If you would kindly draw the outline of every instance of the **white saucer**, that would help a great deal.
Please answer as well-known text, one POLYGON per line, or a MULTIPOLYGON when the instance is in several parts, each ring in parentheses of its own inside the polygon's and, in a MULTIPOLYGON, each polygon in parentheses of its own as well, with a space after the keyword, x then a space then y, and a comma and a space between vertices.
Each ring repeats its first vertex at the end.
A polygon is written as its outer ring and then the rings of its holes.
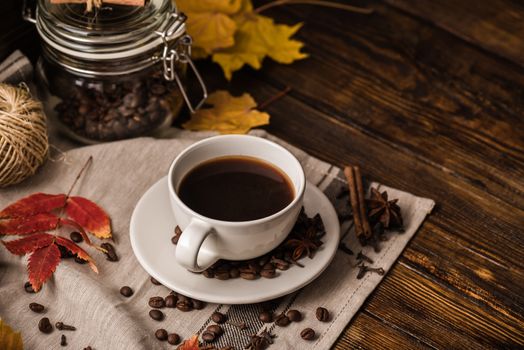
POLYGON ((304 205, 306 213, 310 217, 320 212, 327 233, 323 238, 324 243, 313 259, 305 258, 300 261, 305 267, 292 266, 289 270, 280 272, 283 276, 278 276, 272 279, 261 278, 251 281, 238 278, 224 281, 216 279, 209 279, 201 275, 190 272, 178 265, 175 260, 175 247, 171 242, 176 224, 169 202, 167 178, 164 177, 151 187, 138 202, 132 215, 130 225, 130 237, 133 250, 139 262, 147 272, 165 286, 184 295, 207 302, 227 304, 246 304, 260 302, 276 298, 290 293, 297 290, 311 282, 322 273, 329 264, 336 253, 339 241, 340 229, 338 218, 332 205, 326 196, 313 184, 307 183, 304 199, 304 205))

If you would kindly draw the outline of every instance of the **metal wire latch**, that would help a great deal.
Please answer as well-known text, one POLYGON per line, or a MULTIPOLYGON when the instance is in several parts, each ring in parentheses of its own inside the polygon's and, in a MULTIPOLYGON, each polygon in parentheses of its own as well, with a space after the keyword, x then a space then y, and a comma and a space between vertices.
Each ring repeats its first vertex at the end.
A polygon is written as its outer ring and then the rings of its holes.
POLYGON ((161 59, 163 64, 164 78, 169 81, 175 80, 189 109, 193 113, 203 105, 208 95, 206 86, 200 74, 191 59, 191 54, 192 38, 187 34, 182 35, 173 43, 169 43, 169 38, 175 34, 184 24, 187 18, 183 13, 172 12, 169 23, 166 26, 163 32, 155 32, 161 37, 164 44, 163 51, 161 59), (176 63, 186 64, 191 68, 201 87, 203 96, 199 103, 194 107, 189 99, 184 86, 176 70, 176 63))

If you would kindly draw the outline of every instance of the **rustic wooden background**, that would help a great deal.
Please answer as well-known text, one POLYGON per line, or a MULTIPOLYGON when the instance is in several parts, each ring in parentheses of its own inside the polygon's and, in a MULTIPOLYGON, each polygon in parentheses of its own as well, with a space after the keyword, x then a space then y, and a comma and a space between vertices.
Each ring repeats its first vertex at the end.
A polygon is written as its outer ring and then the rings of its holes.
MULTIPOLYGON (((366 177, 420 195, 436 199, 437 206, 397 263, 338 340, 335 349, 361 348, 368 349, 481 349, 524 348, 524 4, 516 0, 415 0, 355 1, 350 3, 374 7, 375 13, 367 16, 310 6, 287 6, 272 10, 267 13, 285 23, 306 22, 298 37, 306 42, 309 59, 287 66, 266 62, 262 71, 242 70, 227 88, 237 92, 249 91, 261 102, 288 86, 292 88, 291 94, 268 107, 272 120, 269 131, 320 158, 339 165, 360 164, 366 177)), ((19 47, 33 59, 38 55, 38 40, 32 27, 23 23, 18 15, 21 0, 2 0, 0 4, 0 60, 19 47)), ((218 68, 209 62, 201 66, 212 89, 226 86, 218 68)))

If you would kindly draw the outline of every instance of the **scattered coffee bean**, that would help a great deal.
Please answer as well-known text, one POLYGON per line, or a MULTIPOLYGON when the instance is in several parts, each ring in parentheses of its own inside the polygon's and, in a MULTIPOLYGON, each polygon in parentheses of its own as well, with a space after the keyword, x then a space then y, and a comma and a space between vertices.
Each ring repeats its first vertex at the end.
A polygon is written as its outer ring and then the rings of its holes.
POLYGON ((152 284, 157 285, 161 285, 161 283, 154 278, 152 277, 150 277, 150 280, 152 284))
POLYGON ((213 278, 215 277, 214 272, 213 270, 209 269, 204 271, 203 270, 202 275, 205 276, 207 278, 213 278))
POLYGON ((276 272, 274 264, 270 263, 266 263, 263 267, 260 273, 261 276, 265 278, 273 278, 276 276, 276 272))
POLYGON ((276 318, 274 323, 278 326, 280 327, 284 327, 288 326, 291 322, 289 318, 283 313, 279 315, 276 318))
POLYGON ((74 261, 79 264, 86 264, 87 262, 87 260, 85 260, 77 256, 76 255, 74 261))
POLYGON ((192 310, 193 308, 191 300, 188 299, 184 297, 184 298, 179 297, 179 298, 176 304, 176 308, 181 311, 184 312, 188 312, 192 310))
POLYGON ((307 340, 309 341, 314 340, 315 336, 315 332, 313 329, 309 328, 305 328, 305 329, 301 331, 300 336, 303 338, 301 339, 307 340))
POLYGON ((71 258, 75 256, 75 254, 74 254, 66 248, 62 246, 58 246, 61 256, 62 259, 66 259, 71 258))
POLYGON ((159 340, 164 341, 168 339, 168 332, 164 329, 157 329, 155 333, 155 337, 159 340))
POLYGON ((205 303, 199 300, 193 299, 192 300, 192 307, 197 310, 200 310, 204 308, 205 307, 205 303))
POLYGON ((179 240, 182 233, 182 231, 178 225, 175 228, 174 235, 171 240, 171 242, 175 245, 177 245, 179 240))
POLYGON ((114 248, 112 244, 108 243, 104 243, 100 245, 102 246, 101 247, 107 251, 106 255, 106 259, 110 261, 115 262, 119 260, 119 259, 114 248))
POLYGON ((217 269, 214 274, 216 279, 223 280, 227 280, 230 278, 230 274, 229 270, 225 269, 217 269))
POLYGON ((48 334, 52 332, 53 331, 53 327, 49 319, 50 318, 44 317, 39 321, 38 326, 39 330, 43 333, 48 334))
POLYGON ((179 240, 180 236, 175 235, 175 237, 174 235, 171 239, 171 242, 175 245, 177 245, 179 240))
POLYGON ((163 308, 165 305, 165 299, 159 296, 154 296, 156 297, 151 297, 149 300, 149 306, 153 308, 163 308))
POLYGON ((240 322, 226 321, 226 323, 233 326, 238 328, 242 330, 244 330, 248 328, 247 324, 244 322, 240 322))
POLYGON ((149 311, 149 316, 153 319, 157 321, 161 321, 163 320, 165 316, 163 312, 159 310, 155 309, 153 309, 149 311))
POLYGON ((125 297, 127 297, 127 298, 132 296, 134 292, 133 291, 129 286, 123 286, 120 290, 120 294, 125 297))
POLYGON ((44 311, 45 307, 43 305, 36 303, 33 302, 29 304, 29 306, 30 310, 36 313, 42 313, 44 311))
POLYGON ((211 342, 215 341, 216 337, 217 337, 215 333, 207 331, 204 331, 202 335, 202 340, 204 340, 206 342, 211 342))
POLYGON ((264 323, 269 323, 273 322, 273 314, 268 311, 264 311, 259 314, 259 320, 263 322, 264 323))
POLYGON ((242 279, 249 280, 253 280, 257 279, 257 276, 255 272, 240 272, 240 276, 242 279))
POLYGON ((301 312, 297 310, 291 309, 286 314, 290 321, 294 322, 298 322, 302 320, 302 316, 301 312))
POLYGON ((73 242, 78 243, 82 242, 83 241, 83 237, 82 236, 79 232, 75 231, 74 231, 70 233, 70 237, 73 242))
POLYGON ((33 288, 30 282, 26 282, 24 285, 24 288, 27 293, 36 293, 33 288))
POLYGON ((180 337, 179 335, 175 333, 170 333, 172 334, 169 334, 167 339, 168 343, 172 345, 176 345, 180 343, 180 337))
POLYGON ((230 278, 239 278, 240 276, 240 272, 238 268, 233 267, 229 272, 230 274, 230 278))
POLYGON ((206 331, 214 333, 216 336, 220 336, 224 333, 223 328, 219 325, 211 325, 206 328, 206 331))
POLYGON ((93 350, 91 346, 87 346, 89 347, 86 347, 82 350, 93 350))
POLYGON ((165 307, 170 308, 175 308, 176 306, 177 300, 177 296, 172 294, 171 294, 167 296, 166 296, 164 300, 165 303, 165 307))
POLYGON ((219 324, 225 323, 224 322, 227 320, 227 316, 224 314, 219 312, 215 312, 211 315, 211 319, 215 322, 219 324))
POLYGON ((322 307, 318 307, 316 310, 316 317, 319 321, 323 322, 327 322, 329 320, 330 316, 328 310, 322 307))
POLYGON ((67 346, 67 340, 65 335, 63 334, 62 333, 61 338, 60 345, 63 346, 67 346))
POLYGON ((56 321, 55 326, 58 330, 68 330, 75 331, 76 329, 76 327, 69 325, 65 324, 62 322, 57 322, 56 321))

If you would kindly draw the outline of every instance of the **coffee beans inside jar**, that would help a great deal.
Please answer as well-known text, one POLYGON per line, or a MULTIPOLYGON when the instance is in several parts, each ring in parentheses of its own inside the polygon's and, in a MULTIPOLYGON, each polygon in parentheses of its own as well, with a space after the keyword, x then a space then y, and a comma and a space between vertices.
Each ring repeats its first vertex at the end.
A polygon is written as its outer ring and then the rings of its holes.
POLYGON ((175 83, 166 81, 159 69, 142 78, 138 77, 127 81, 85 81, 78 85, 55 107, 60 121, 78 136, 95 141, 108 141, 139 136, 159 128, 163 123, 172 119, 172 110, 178 110, 182 104, 182 98, 175 83))

